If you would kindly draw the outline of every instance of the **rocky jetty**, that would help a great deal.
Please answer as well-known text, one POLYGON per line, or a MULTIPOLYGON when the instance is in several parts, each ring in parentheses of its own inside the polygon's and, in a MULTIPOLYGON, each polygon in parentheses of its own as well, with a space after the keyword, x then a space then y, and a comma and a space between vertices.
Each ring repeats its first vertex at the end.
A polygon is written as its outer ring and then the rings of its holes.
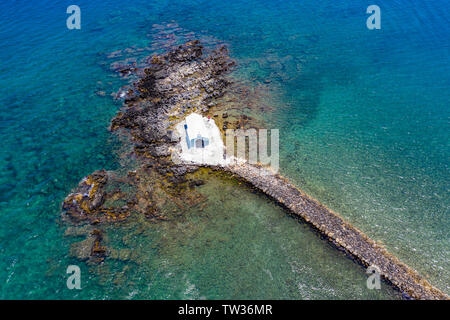
POLYGON ((435 288, 415 271, 403 263, 384 248, 369 238, 363 233, 348 223, 340 216, 308 196, 283 177, 266 167, 241 163, 242 164, 223 167, 215 167, 216 170, 224 170, 238 176, 258 189, 310 224, 336 245, 344 249, 365 266, 374 266, 378 267, 382 276, 405 294, 415 299, 437 300, 450 299, 447 295, 435 288))

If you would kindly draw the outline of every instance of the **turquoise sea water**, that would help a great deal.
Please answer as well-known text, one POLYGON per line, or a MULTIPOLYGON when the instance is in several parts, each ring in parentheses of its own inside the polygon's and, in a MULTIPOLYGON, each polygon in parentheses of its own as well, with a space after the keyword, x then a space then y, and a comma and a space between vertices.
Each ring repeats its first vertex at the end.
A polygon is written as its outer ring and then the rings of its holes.
POLYGON ((365 271, 330 245, 307 227, 261 196, 226 179, 218 179, 201 190, 211 196, 205 212, 188 212, 173 224, 145 225, 133 220, 111 228, 108 233, 111 243, 136 251, 136 259, 128 263, 108 260, 100 267, 88 267, 68 255, 73 238, 65 237, 59 214, 61 202, 83 176, 101 168, 112 170, 119 166, 116 151, 120 144, 106 129, 119 106, 108 95, 124 84, 109 69, 104 53, 135 46, 140 48, 151 47, 155 24, 177 24, 181 29, 205 40, 214 39, 227 43, 239 67, 235 74, 258 84, 270 79, 275 111, 266 117, 270 125, 280 129, 280 171, 314 197, 339 213, 429 279, 435 285, 450 294, 449 243, 449 176, 450 26, 447 1, 376 1, 382 11, 382 30, 368 30, 365 23, 368 1, 230 1, 139 1, 113 1, 78 1, 82 14, 82 30, 67 30, 65 20, 68 1, 20 1, 0 3, 0 57, 3 63, 0 69, 0 189, 0 298, 230 298, 361 299, 398 298, 398 294, 388 286, 376 292, 365 289, 365 271), (68 264, 78 264, 82 267, 83 290, 72 292, 65 286, 66 270, 68 264), (106 91, 106 97, 96 95, 96 91, 106 91))

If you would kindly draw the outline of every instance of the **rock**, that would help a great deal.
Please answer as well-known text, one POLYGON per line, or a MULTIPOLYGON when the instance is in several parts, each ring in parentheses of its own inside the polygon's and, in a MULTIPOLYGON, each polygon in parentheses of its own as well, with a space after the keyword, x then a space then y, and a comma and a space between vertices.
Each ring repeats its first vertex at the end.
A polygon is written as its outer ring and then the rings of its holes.
POLYGON ((119 250, 119 252, 118 259, 123 261, 127 261, 130 260, 131 252, 131 250, 129 249, 123 249, 119 250))
POLYGON ((94 210, 97 209, 103 204, 104 200, 104 193, 102 192, 97 192, 93 197, 93 199, 90 204, 89 207, 90 210, 94 210))
MULTIPOLYGON (((181 138, 173 134, 172 125, 180 120, 182 116, 195 110, 208 111, 209 107, 217 104, 216 98, 224 95, 231 83, 225 77, 235 63, 229 58, 226 46, 219 47, 207 56, 203 56, 203 47, 198 40, 194 40, 179 46, 170 52, 145 58, 145 66, 137 66, 136 60, 128 59, 111 64, 111 68, 123 76, 135 75, 137 79, 131 80, 129 85, 121 87, 114 97, 123 101, 123 107, 111 121, 110 130, 122 130, 130 135, 133 146, 132 158, 137 157, 141 166, 137 169, 137 173, 119 177, 109 176, 105 170, 98 170, 82 179, 76 189, 64 199, 62 217, 72 224, 88 223, 91 228, 95 225, 99 227, 105 223, 123 220, 132 212, 148 213, 152 216, 162 220, 167 219, 157 212, 150 200, 153 186, 147 179, 157 177, 164 181, 164 187, 174 188, 180 185, 187 186, 186 174, 199 169, 194 165, 174 165, 170 157, 171 150, 181 138), (112 191, 107 186, 125 183, 141 187, 137 192, 126 195, 118 191, 112 191), (110 207, 120 202, 120 207, 110 207)), ((70 249, 74 255, 93 263, 101 262, 108 253, 107 248, 102 245, 102 235, 98 233, 90 236, 70 249)), ((108 251, 122 260, 127 260, 131 257, 129 251, 108 251)), ((203 180, 195 180, 192 185, 199 186, 203 184, 203 180)), ((104 92, 98 91, 97 94, 104 96, 104 92)))

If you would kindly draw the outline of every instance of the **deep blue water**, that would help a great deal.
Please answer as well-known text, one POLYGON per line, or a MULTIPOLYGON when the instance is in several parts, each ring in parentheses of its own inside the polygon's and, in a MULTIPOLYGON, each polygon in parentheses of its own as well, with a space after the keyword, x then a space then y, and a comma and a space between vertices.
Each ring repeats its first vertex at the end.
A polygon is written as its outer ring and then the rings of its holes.
MULTIPOLYGON (((109 69, 105 53, 134 46, 140 48, 151 47, 156 24, 178 24, 181 31, 206 41, 227 43, 239 65, 236 75, 258 84, 270 79, 274 97, 274 112, 266 115, 268 123, 280 130, 281 172, 310 194, 345 217, 425 276, 436 286, 450 294, 449 208, 450 30, 448 1, 295 1, 291 0, 269 1, 137 1, 114 1, 77 1, 82 13, 82 30, 67 30, 66 1, 3 1, 0 5, 0 139, 3 145, 0 151, 0 298, 352 298, 393 298, 396 294, 385 286, 380 293, 366 292, 364 271, 310 231, 263 198, 244 190, 234 192, 230 181, 217 181, 217 185, 229 186, 230 194, 211 199, 212 219, 193 212, 180 222, 179 228, 200 226, 182 239, 174 237, 172 229, 152 227, 123 245, 139 251, 139 264, 127 266, 112 260, 97 268, 87 266, 68 255, 71 238, 64 237, 59 215, 61 201, 83 176, 99 168, 114 169, 119 166, 116 151, 120 144, 106 129, 119 106, 108 95, 124 84, 109 69), (68 264, 79 264, 82 268, 84 290, 73 292, 65 287, 65 270, 68 264), (382 10, 381 30, 367 30, 365 8, 376 3, 382 10), (224 230, 216 227, 223 219, 234 221, 224 230), (209 250, 203 244, 207 239, 214 244, 209 250), (106 91, 106 97, 96 95, 96 91, 106 91)), ((111 230, 113 234, 133 234, 134 226, 130 223, 111 230)))

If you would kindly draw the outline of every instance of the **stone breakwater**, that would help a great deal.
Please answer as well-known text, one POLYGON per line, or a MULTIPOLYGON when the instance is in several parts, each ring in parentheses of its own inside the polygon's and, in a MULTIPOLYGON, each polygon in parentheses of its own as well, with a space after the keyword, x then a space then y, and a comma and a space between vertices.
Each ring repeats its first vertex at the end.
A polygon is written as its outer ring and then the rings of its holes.
POLYGON ((404 293, 415 299, 436 300, 448 300, 450 297, 434 287, 414 270, 403 263, 385 249, 356 228, 348 223, 337 214, 305 194, 285 178, 265 167, 246 163, 217 167, 211 167, 216 170, 224 170, 242 179, 272 198, 293 213, 305 220, 336 245, 344 249, 365 266, 374 266, 378 267, 383 277, 404 293))

